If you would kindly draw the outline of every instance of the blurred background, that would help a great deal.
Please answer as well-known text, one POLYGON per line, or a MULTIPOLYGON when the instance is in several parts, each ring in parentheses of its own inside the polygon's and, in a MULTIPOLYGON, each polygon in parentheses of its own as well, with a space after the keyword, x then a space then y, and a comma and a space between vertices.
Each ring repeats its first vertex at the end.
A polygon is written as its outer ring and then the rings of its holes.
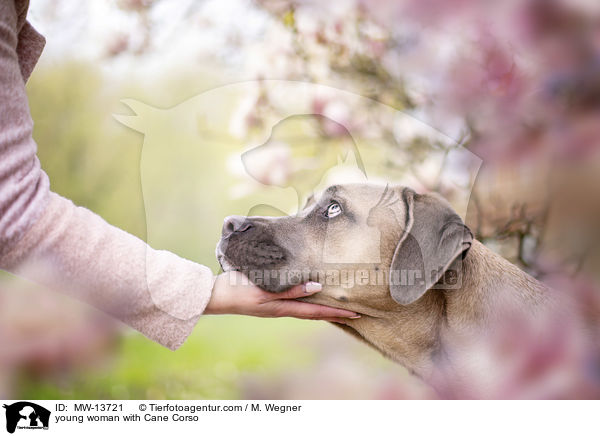
MULTIPOLYGON (((573 300, 580 319, 573 326, 550 322, 551 337, 524 334, 517 321, 499 330, 497 340, 487 344, 501 357, 509 344, 524 356, 494 394, 497 398, 600 398, 600 125, 600 4, 595 0, 509 0, 505 2, 405 0, 263 1, 134 0, 75 2, 63 0, 33 0, 28 19, 47 39, 47 47, 27 86, 41 165, 49 175, 52 189, 159 248, 165 248, 219 271, 213 252, 224 216, 247 213, 255 205, 267 202, 288 213, 297 207, 297 179, 317 171, 316 184, 337 155, 328 152, 364 142, 362 153, 371 179, 408 180, 417 191, 438 191, 460 209, 478 240, 573 300), (194 173, 193 191, 167 192, 179 205, 178 211, 155 220, 150 212, 165 206, 156 186, 143 185, 144 171, 165 171, 176 177, 184 161, 164 163, 183 144, 194 153, 192 163, 203 162, 194 173), (340 93, 320 92, 304 96, 313 118, 287 119, 281 98, 262 79, 312 82, 367 98, 351 106, 340 93), (266 142, 270 144, 248 178, 239 155, 266 142), (222 85, 251 81, 209 98, 209 118, 201 118, 196 108, 206 93, 222 85), (192 115, 193 128, 180 130, 178 110, 192 115), (468 162, 447 158, 457 148, 467 150, 468 162), (448 166, 455 176, 451 184, 442 176, 448 166), (388 117, 385 107, 405 115, 388 117), (273 119, 286 119, 273 129, 273 119), (169 153, 155 152, 157 144, 169 153)), ((244 317, 204 317, 182 348, 173 353, 77 301, 0 272, 0 398, 59 399, 157 399, 180 398, 249 399, 376 399, 456 397, 464 391, 449 383, 445 391, 436 392, 367 347, 328 324, 288 319, 267 320, 244 317)))

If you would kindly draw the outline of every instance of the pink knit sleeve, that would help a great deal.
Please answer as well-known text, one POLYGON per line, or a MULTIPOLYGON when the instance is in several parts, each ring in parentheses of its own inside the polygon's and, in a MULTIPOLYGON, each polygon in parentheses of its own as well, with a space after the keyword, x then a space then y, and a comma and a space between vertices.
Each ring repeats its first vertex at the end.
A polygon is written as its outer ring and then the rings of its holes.
POLYGON ((37 33, 22 18, 22 2, 13 3, 2 1, 0 5, 0 268, 49 286, 87 302, 111 314, 150 338, 173 350, 179 347, 191 332, 198 318, 208 303, 215 279, 209 268, 178 257, 172 253, 154 250, 141 240, 107 223, 97 215, 50 191, 48 177, 41 169, 32 135, 33 123, 30 116, 24 84, 39 53, 35 53, 37 33))

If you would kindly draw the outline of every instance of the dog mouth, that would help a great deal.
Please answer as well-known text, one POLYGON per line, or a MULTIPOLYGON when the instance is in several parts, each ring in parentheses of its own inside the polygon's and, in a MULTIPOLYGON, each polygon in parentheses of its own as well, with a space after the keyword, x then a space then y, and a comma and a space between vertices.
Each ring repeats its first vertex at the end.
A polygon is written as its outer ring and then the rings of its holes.
POLYGON ((222 238, 216 249, 216 257, 221 267, 224 272, 237 271, 242 273, 249 278, 252 283, 268 292, 281 292, 289 288, 294 284, 289 282, 288 273, 285 267, 288 263, 288 255, 286 250, 269 240, 253 239, 248 240, 236 237, 237 238, 222 238))
POLYGON ((236 271, 240 271, 241 268, 237 267, 226 255, 225 253, 227 246, 226 238, 222 238, 217 244, 215 252, 217 260, 223 272, 236 271))
POLYGON ((241 271, 251 269, 268 269, 279 268, 287 262, 287 253, 282 247, 270 241, 256 240, 245 241, 238 238, 234 239, 230 238, 222 238, 216 248, 216 257, 223 271, 241 271))
POLYGON ((234 266, 221 251, 217 247, 217 260, 221 268, 224 272, 234 271, 238 271, 241 269, 234 266))

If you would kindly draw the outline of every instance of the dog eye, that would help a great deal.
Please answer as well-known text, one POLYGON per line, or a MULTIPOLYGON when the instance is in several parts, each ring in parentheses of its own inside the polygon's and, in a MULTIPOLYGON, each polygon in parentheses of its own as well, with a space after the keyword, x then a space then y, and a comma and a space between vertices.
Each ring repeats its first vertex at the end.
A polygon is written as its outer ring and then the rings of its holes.
POLYGON ((342 210, 340 205, 336 202, 332 202, 328 207, 326 213, 325 212, 326 217, 331 218, 332 218, 340 214, 341 214, 342 210))

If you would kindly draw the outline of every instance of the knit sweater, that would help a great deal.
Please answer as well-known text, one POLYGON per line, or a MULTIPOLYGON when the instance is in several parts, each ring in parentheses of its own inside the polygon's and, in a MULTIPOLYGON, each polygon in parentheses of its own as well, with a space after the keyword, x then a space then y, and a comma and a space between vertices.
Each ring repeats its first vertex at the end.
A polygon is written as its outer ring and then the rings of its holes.
POLYGON ((91 304, 107 312, 157 342, 171 349, 177 349, 191 332, 210 298, 214 277, 209 268, 181 258, 169 252, 154 250, 141 240, 109 224, 96 214, 50 191, 49 179, 41 168, 32 134, 33 125, 24 86, 42 51, 45 40, 26 20, 28 0, 4 1, 0 2, 0 268, 66 293, 91 304))

